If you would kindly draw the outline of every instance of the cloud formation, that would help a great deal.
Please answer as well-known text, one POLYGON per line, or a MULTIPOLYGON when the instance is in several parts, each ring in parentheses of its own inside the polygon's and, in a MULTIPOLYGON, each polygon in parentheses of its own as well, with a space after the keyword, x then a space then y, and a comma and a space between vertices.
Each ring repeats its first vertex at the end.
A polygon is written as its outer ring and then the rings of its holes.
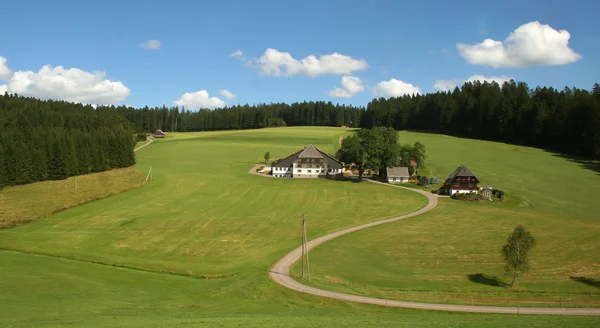
POLYGON ((315 77, 321 75, 349 75, 354 72, 363 70, 368 67, 367 61, 363 59, 358 60, 338 53, 334 53, 329 55, 321 55, 318 59, 315 55, 310 55, 300 60, 293 58, 289 52, 281 52, 272 48, 268 48, 260 58, 251 60, 251 64, 257 64, 260 70, 260 75, 275 76, 298 76, 315 77))
POLYGON ((140 44, 140 46, 142 49, 151 50, 159 50, 161 46, 161 42, 159 40, 153 39, 144 42, 140 44))
POLYGON ((7 60, 7 59, 1 56, 0 57, 0 81, 4 80, 4 81, 9 79, 12 74, 11 70, 10 70, 6 64, 7 60))
POLYGON ((411 84, 393 78, 387 81, 381 81, 374 87, 372 89, 373 94, 378 97, 383 97, 387 98, 394 97, 400 97, 404 95, 421 94, 420 88, 411 84))
POLYGON ((461 56, 466 59, 469 63, 476 65, 489 66, 496 68, 503 67, 527 67, 547 65, 562 65, 571 63, 581 59, 583 57, 568 47, 568 42, 570 38, 570 33, 565 30, 558 31, 547 25, 543 25, 535 21, 522 25, 509 35, 503 42, 494 40, 489 38, 480 43, 472 45, 461 43, 457 43, 457 48, 461 56))
POLYGON ((13 73, 6 87, 6 91, 12 94, 16 93, 20 95, 34 97, 42 99, 51 99, 77 102, 87 104, 115 104, 124 100, 130 95, 131 91, 120 81, 111 81, 107 79, 105 72, 87 72, 77 68, 66 69, 61 66, 44 65, 37 73, 32 71, 18 71, 13 73))
POLYGON ((215 108, 221 108, 226 106, 225 102, 217 97, 209 97, 209 93, 205 90, 201 90, 196 92, 182 94, 180 98, 173 103, 176 105, 185 107, 186 109, 215 108))
POLYGON ((246 58, 244 54, 241 50, 237 50, 235 51, 228 56, 231 57, 241 60, 245 60, 246 58))
POLYGON ((227 99, 232 99, 236 97, 237 96, 228 90, 226 89, 222 89, 224 90, 219 90, 219 94, 226 98, 227 99))
POLYGON ((470 77, 466 80, 459 79, 445 80, 436 80, 434 85, 434 89, 438 91, 453 91, 456 86, 462 86, 465 82, 469 82, 480 81, 481 83, 486 82, 491 83, 493 80, 501 86, 504 82, 508 82, 514 78, 503 75, 504 76, 492 76, 488 77, 481 75, 475 74, 470 77))
POLYGON ((348 98, 352 97, 357 93, 365 90, 365 89, 360 78, 352 76, 343 76, 341 79, 341 87, 336 88, 327 92, 330 97, 335 97, 348 98))
POLYGON ((8 86, 6 85, 0 85, 0 95, 4 95, 6 91, 7 92, 8 90, 8 86))

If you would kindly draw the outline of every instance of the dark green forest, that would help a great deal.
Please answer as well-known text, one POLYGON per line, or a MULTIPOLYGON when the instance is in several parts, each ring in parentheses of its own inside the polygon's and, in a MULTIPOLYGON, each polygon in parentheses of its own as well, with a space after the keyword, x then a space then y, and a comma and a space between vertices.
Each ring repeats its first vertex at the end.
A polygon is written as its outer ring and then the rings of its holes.
POLYGON ((560 91, 552 88, 538 87, 534 90, 530 90, 526 83, 513 81, 505 83, 501 86, 496 83, 477 82, 465 83, 461 89, 455 87, 454 91, 386 99, 375 99, 369 103, 361 120, 361 127, 368 128, 379 126, 393 127, 397 130, 413 130, 440 133, 455 136, 504 142, 542 148, 561 153, 573 154, 596 159, 600 158, 600 86, 596 83, 591 91, 566 87, 560 91))
POLYGON ((251 105, 240 105, 212 110, 204 109, 193 111, 171 107, 139 108, 106 106, 94 107, 60 101, 47 101, 5 94, 0 100, 0 186, 16 185, 51 179, 63 179, 70 176, 129 166, 136 162, 133 152, 134 132, 153 132, 157 129, 180 132, 245 129, 286 126, 344 126, 360 128, 391 127, 397 130, 413 130, 538 147, 560 153, 577 155, 590 159, 600 159, 600 85, 595 84, 591 91, 566 87, 562 90, 544 87, 530 89, 526 83, 513 81, 502 84, 468 82, 452 91, 385 99, 374 99, 364 107, 340 105, 329 102, 276 103, 251 105))
POLYGON ((32 98, 5 95, 0 97, 0 180, 0 187, 25 184, 47 180, 58 180, 77 175, 103 171, 115 168, 127 167, 136 163, 133 151, 134 142, 129 122, 113 110, 95 110, 90 106, 59 101, 42 101, 32 98))

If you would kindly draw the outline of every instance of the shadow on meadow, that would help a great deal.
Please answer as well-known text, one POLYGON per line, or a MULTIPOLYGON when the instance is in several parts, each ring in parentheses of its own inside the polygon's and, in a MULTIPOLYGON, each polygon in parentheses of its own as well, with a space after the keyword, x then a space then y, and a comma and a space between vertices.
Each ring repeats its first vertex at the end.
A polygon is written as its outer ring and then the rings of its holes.
POLYGON ((600 161, 594 160, 590 160, 590 159, 575 155, 559 153, 552 153, 553 156, 567 159, 568 161, 576 163, 581 167, 595 172, 599 174, 600 176, 600 161))
POLYGON ((570 276, 570 279, 596 288, 600 288, 600 280, 592 279, 594 278, 580 277, 570 276))
POLYGON ((467 275, 468 279, 472 282, 491 286, 496 287, 506 287, 509 285, 496 277, 492 277, 481 273, 478 273, 476 274, 467 275))

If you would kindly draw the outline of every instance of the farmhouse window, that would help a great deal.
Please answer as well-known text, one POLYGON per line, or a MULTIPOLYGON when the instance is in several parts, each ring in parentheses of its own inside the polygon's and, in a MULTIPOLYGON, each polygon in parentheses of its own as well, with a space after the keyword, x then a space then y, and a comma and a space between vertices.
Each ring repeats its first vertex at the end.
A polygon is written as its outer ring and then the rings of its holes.
POLYGON ((312 170, 307 170, 307 173, 312 173, 312 170))
POLYGON ((298 173, 302 173, 302 170, 298 170, 298 173))
POLYGON ((455 187, 459 187, 459 183, 455 183, 454 187, 455 185, 455 187))
POLYGON ((468 184, 469 187, 473 187, 473 184, 471 183, 468 184))

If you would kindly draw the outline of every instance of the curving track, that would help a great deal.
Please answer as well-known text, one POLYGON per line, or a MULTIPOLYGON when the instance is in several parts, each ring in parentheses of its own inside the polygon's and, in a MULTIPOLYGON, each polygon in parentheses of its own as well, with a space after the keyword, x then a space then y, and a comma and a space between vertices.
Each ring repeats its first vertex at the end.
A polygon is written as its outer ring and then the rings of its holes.
MULTIPOLYGON (((278 261, 271 269, 269 273, 271 279, 278 284, 296 291, 339 300, 384 306, 416 309, 463 312, 482 313, 521 314, 566 315, 600 316, 600 308, 543 308, 527 307, 521 308, 515 307, 461 305, 425 303, 383 299, 335 292, 316 288, 305 285, 297 281, 289 275, 292 265, 301 258, 302 251, 300 246, 278 261)), ((312 249, 324 242, 349 233, 374 226, 404 219, 418 215, 434 209, 437 205, 438 199, 437 195, 420 190, 386 184, 374 181, 369 182, 410 190, 424 195, 428 200, 428 205, 414 212, 405 215, 341 230, 318 238, 308 242, 308 250, 312 249)))

